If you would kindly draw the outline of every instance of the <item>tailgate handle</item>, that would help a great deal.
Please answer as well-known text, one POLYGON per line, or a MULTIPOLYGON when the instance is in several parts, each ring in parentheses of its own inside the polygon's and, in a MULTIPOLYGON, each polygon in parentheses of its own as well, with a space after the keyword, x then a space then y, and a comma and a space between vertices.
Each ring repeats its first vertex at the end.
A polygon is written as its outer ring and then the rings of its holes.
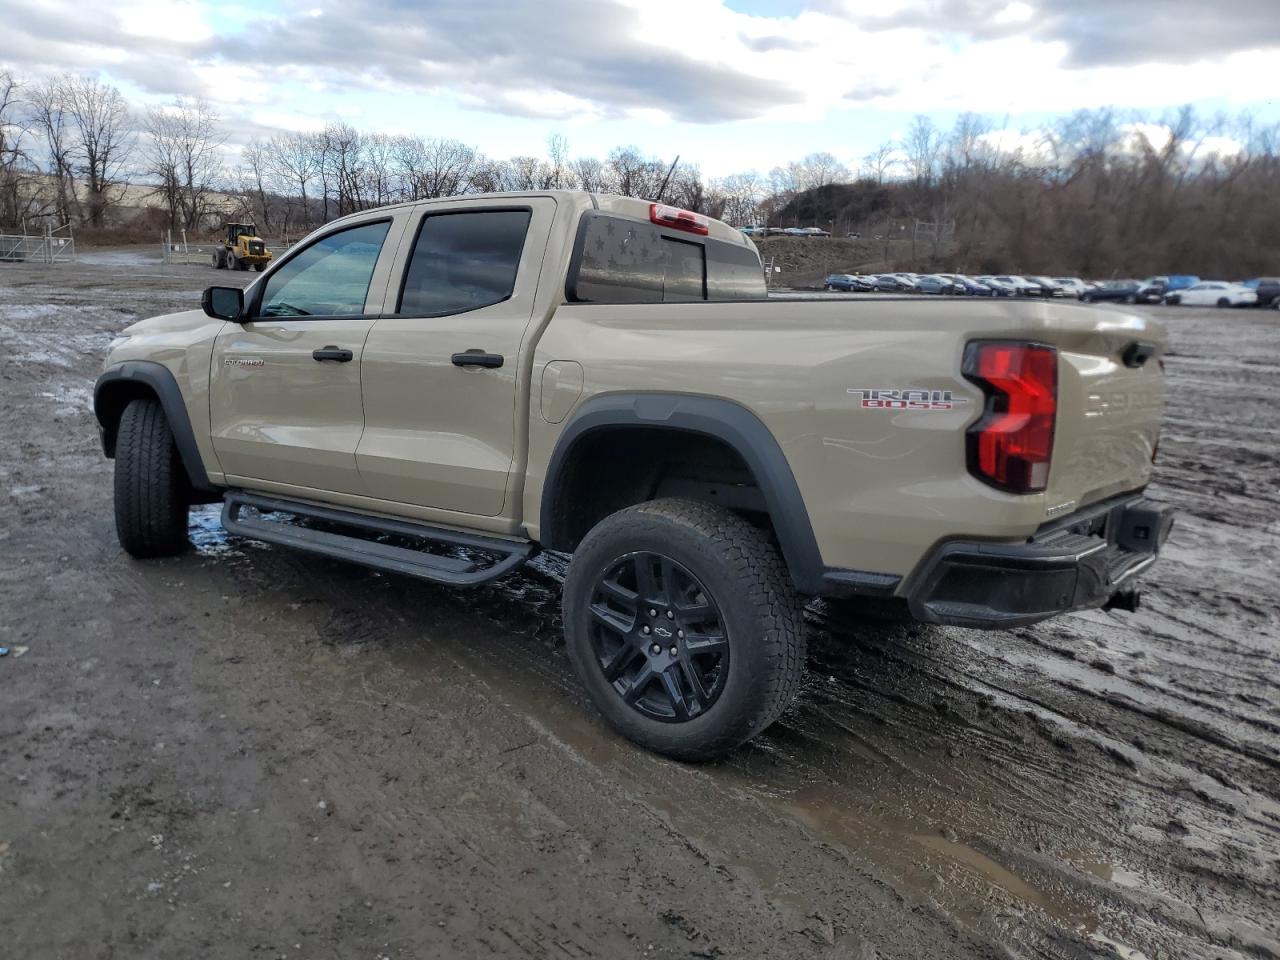
POLYGON ((1126 347, 1122 354, 1122 361, 1127 368, 1141 368, 1154 354, 1156 345, 1148 343, 1133 342, 1126 347))

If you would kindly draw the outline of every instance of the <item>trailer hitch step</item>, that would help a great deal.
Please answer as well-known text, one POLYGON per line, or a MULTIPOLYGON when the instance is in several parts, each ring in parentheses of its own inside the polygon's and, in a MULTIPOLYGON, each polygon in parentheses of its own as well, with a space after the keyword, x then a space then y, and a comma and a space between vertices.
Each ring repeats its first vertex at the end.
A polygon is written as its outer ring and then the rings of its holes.
POLYGON ((455 586, 468 586, 491 582, 511 572, 539 552, 534 542, 472 534, 412 521, 376 516, 279 497, 269 497, 233 490, 225 495, 221 521, 228 533, 290 547, 382 570, 455 586), (430 545, 458 548, 451 556, 426 551, 430 545))

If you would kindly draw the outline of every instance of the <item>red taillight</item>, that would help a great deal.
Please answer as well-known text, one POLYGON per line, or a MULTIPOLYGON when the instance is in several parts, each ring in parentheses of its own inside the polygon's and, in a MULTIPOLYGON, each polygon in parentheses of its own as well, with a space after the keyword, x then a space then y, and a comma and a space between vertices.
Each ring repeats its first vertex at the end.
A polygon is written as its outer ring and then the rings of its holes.
POLYGON ((709 229, 709 220, 705 216, 668 205, 653 202, 650 206, 650 219, 655 224, 704 236, 708 235, 709 229))
POLYGON ((1057 400, 1057 351, 1054 347, 1024 343, 974 342, 967 346, 963 369, 965 376, 982 387, 987 398, 984 416, 968 430, 969 471, 989 484, 1014 493, 1037 493, 1047 487, 1053 445, 1057 400))

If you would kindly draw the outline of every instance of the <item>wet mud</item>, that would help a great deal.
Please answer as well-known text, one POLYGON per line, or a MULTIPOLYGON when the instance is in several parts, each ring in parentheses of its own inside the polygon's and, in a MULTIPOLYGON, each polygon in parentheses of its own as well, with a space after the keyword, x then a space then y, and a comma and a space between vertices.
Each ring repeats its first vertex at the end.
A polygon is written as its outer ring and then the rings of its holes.
POLYGON ((192 511, 192 551, 174 560, 138 564, 121 553, 112 534, 110 464, 102 459, 90 408, 92 382, 109 338, 135 318, 191 305, 213 271, 149 265, 127 275, 106 262, 54 268, 0 264, 0 342, 11 360, 0 372, 0 645, 27 651, 0 659, 0 926, 15 957, 850 957, 1270 958, 1280 956, 1280 435, 1270 398, 1280 387, 1280 315, 1273 311, 1159 310, 1173 332, 1168 416, 1151 493, 1182 510, 1166 556, 1146 578, 1139 612, 1086 612, 1006 634, 919 627, 816 601, 809 607, 810 676, 799 702, 765 735, 720 763, 684 766, 640 751, 607 729, 578 690, 560 640, 558 593, 566 558, 547 554, 501 584, 456 592, 226 536, 214 505, 192 511))

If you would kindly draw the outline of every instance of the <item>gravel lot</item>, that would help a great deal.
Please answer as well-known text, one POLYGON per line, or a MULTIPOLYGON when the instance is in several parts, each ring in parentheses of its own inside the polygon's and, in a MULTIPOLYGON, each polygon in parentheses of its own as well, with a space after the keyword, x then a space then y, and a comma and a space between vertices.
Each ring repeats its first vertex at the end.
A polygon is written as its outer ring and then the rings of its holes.
POLYGON ((1183 510, 1138 614, 1090 612, 1003 634, 850 621, 818 603, 811 610, 812 679, 797 707, 760 740, 719 764, 686 767, 639 751, 607 730, 575 686, 559 635, 555 557, 491 588, 459 593, 224 536, 214 506, 193 514, 194 551, 171 561, 135 563, 116 546, 111 515, 111 464, 102 458, 90 409, 92 384, 111 334, 140 317, 195 306, 202 286, 238 275, 150 263, 139 256, 52 267, 0 264, 0 437, 0 644, 14 649, 0 666, 0 954, 17 958, 813 957, 842 958, 1062 957, 1229 958, 1280 957, 1280 527, 1280 312, 1159 309, 1173 331, 1170 408, 1151 494, 1183 510))

